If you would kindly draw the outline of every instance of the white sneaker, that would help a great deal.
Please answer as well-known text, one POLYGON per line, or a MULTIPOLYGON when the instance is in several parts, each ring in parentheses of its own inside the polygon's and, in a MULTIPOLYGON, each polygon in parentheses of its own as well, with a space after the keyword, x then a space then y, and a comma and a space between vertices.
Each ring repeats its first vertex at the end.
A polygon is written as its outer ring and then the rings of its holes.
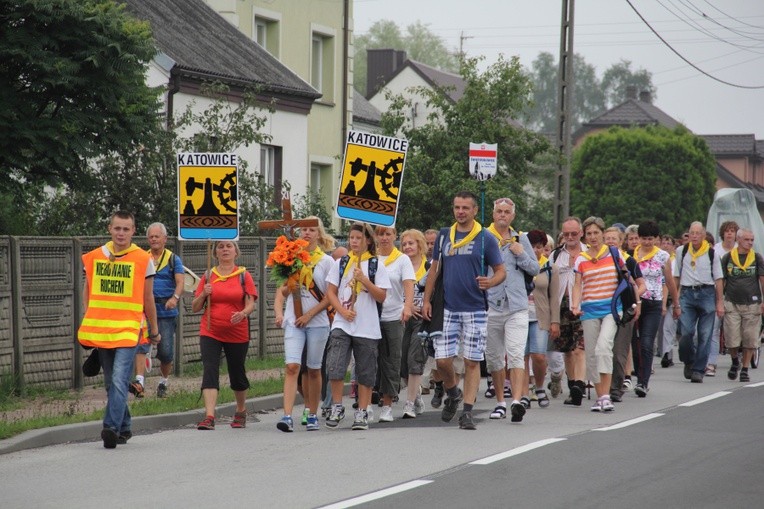
POLYGON ((401 416, 405 419, 410 418, 415 418, 416 416, 415 407, 413 402, 407 401, 404 407, 403 416, 401 416))
POLYGON ((414 402, 414 410, 416 414, 417 415, 421 415, 424 411, 425 409, 425 405, 421 395, 417 395, 417 396, 414 402))
POLYGON ((379 419, 378 417, 378 422, 391 422, 394 420, 391 406, 383 406, 380 412, 379 419))
POLYGON ((366 410, 367 410, 367 419, 368 423, 373 423, 374 421, 374 412, 373 405, 369 405, 366 410))

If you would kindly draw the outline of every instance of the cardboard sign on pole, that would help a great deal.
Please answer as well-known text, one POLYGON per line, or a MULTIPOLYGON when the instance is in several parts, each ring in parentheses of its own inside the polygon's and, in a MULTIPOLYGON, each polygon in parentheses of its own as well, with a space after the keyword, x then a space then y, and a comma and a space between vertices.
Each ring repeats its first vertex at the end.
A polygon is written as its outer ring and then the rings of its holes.
POLYGON ((340 181, 336 215, 343 219, 366 222, 387 227, 393 226, 396 220, 408 141, 372 133, 349 131, 347 139, 340 181))
POLYGON ((177 155, 178 171, 178 237, 183 240, 237 240, 239 235, 239 223, 237 201, 238 161, 236 154, 220 153, 181 153, 177 155))

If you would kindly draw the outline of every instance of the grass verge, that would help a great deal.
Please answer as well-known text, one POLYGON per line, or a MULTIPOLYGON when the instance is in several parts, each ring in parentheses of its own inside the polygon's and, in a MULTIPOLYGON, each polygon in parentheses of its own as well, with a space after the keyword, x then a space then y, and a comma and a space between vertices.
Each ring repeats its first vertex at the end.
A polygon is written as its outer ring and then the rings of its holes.
MULTIPOLYGON (((9 438, 29 430, 83 422, 98 421, 103 418, 103 409, 88 413, 79 413, 72 411, 64 411, 54 415, 39 416, 13 421, 0 421, 0 440, 9 438)), ((178 391, 163 399, 147 398, 140 400, 131 400, 129 404, 132 416, 158 415, 188 411, 203 408, 200 391, 178 391)), ((283 389, 283 376, 252 381, 246 397, 250 398, 281 393, 283 389)), ((262 359, 249 359, 245 365, 248 371, 282 368, 285 364, 282 356, 262 359)), ((45 389, 35 391, 36 396, 58 401, 77 399, 68 391, 45 389)), ((0 411, 12 410, 23 406, 25 400, 17 397, 0 399, 0 411)), ((234 394, 230 387, 225 387, 220 390, 218 397, 218 405, 235 401, 234 394)), ((201 366, 192 365, 185 369, 182 378, 200 376, 201 366)), ((226 373, 225 363, 223 363, 221 372, 226 373)))

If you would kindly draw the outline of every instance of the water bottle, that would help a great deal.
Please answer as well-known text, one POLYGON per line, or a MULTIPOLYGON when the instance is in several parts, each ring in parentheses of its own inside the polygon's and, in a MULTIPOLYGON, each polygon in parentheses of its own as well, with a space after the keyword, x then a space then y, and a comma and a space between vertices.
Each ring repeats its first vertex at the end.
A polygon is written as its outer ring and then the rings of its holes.
POLYGON ((637 304, 632 304, 631 307, 627 308, 624 309, 621 321, 621 324, 625 324, 629 322, 633 319, 636 314, 636 312, 637 304))

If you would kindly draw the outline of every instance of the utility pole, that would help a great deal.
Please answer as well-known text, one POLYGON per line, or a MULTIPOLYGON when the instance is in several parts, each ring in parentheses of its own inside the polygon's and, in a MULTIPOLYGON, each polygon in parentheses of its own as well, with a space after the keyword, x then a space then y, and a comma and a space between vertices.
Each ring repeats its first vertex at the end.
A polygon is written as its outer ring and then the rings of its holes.
POLYGON ((572 150, 571 143, 571 106, 574 94, 573 50, 574 30, 574 8, 575 0, 561 0, 562 6, 560 47, 557 90, 557 131, 558 167, 555 173, 555 187, 553 229, 555 237, 559 232, 563 221, 570 213, 570 170, 572 150))
POLYGON ((463 45, 465 40, 474 38, 474 36, 465 36, 463 31, 460 32, 459 47, 459 57, 460 65, 461 67, 461 62, 464 60, 465 56, 463 49, 463 45))

